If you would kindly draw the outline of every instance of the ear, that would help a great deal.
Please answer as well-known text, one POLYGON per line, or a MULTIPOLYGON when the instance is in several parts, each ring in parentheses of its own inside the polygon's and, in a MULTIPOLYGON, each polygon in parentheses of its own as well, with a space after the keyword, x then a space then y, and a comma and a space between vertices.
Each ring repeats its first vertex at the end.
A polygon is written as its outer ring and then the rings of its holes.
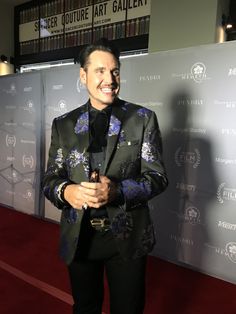
POLYGON ((85 68, 80 68, 80 79, 83 84, 86 84, 87 76, 87 74, 85 70, 83 69, 85 68))

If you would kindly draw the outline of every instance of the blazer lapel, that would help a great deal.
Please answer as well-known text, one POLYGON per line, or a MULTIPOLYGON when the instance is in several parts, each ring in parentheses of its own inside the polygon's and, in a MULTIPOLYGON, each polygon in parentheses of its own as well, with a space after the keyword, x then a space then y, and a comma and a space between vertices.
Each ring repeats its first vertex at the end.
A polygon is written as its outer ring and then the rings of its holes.
MULTIPOLYGON (((78 117, 74 129, 76 134, 78 138, 78 144, 76 148, 79 153, 81 157, 81 161, 80 166, 83 166, 84 170, 84 177, 83 174, 81 180, 88 180, 89 176, 89 155, 88 151, 89 143, 89 102, 79 108, 78 117)), ((121 130, 122 124, 125 114, 125 110, 123 107, 123 103, 121 100, 117 100, 117 102, 112 105, 112 109, 109 126, 107 140, 107 144, 106 155, 104 165, 104 174, 105 174, 109 165, 114 149, 116 148, 119 137, 121 130)))
POLYGON ((106 155, 104 165, 104 174, 105 174, 109 165, 113 152, 117 145, 117 143, 121 129, 122 125, 123 117, 124 119, 125 112, 124 108, 122 106, 122 101, 118 100, 113 106, 112 104, 112 110, 110 119, 109 130, 108 128, 107 144, 106 155))
POLYGON ((84 180, 88 180, 89 176, 89 154, 87 151, 89 144, 89 118, 88 101, 87 103, 79 108, 78 118, 77 118, 74 129, 78 139, 77 144, 76 151, 78 151, 79 157, 81 161, 80 161, 79 165, 83 167, 85 176, 81 175, 81 181, 84 180))

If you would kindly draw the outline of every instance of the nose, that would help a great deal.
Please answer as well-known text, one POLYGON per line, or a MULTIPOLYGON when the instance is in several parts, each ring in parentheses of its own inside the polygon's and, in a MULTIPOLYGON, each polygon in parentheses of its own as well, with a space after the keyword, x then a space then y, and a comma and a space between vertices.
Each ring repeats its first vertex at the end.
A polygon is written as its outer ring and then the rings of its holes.
POLYGON ((115 79, 113 74, 112 71, 106 71, 104 80, 106 83, 110 83, 114 82, 115 79))

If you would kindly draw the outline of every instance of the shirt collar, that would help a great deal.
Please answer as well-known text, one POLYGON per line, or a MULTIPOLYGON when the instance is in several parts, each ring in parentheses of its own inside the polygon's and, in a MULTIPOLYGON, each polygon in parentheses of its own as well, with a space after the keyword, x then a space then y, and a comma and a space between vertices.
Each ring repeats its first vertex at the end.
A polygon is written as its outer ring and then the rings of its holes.
POLYGON ((105 108, 101 110, 99 110, 93 107, 89 101, 89 111, 90 119, 90 123, 94 123, 93 122, 95 118, 98 113, 105 113, 107 115, 108 119, 110 118, 112 107, 112 105, 109 105, 105 108))

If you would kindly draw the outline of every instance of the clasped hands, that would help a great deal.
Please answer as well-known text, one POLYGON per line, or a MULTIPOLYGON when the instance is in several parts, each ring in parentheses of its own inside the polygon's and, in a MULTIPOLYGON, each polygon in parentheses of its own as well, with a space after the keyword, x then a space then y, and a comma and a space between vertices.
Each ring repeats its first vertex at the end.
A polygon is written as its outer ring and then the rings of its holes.
POLYGON ((86 206, 99 209, 99 208, 112 201, 116 198, 117 194, 117 184, 113 182, 105 176, 100 176, 100 182, 92 183, 94 182, 82 182, 79 184, 73 184, 69 185, 65 188, 64 195, 65 200, 74 208, 81 210, 86 203, 86 206))

